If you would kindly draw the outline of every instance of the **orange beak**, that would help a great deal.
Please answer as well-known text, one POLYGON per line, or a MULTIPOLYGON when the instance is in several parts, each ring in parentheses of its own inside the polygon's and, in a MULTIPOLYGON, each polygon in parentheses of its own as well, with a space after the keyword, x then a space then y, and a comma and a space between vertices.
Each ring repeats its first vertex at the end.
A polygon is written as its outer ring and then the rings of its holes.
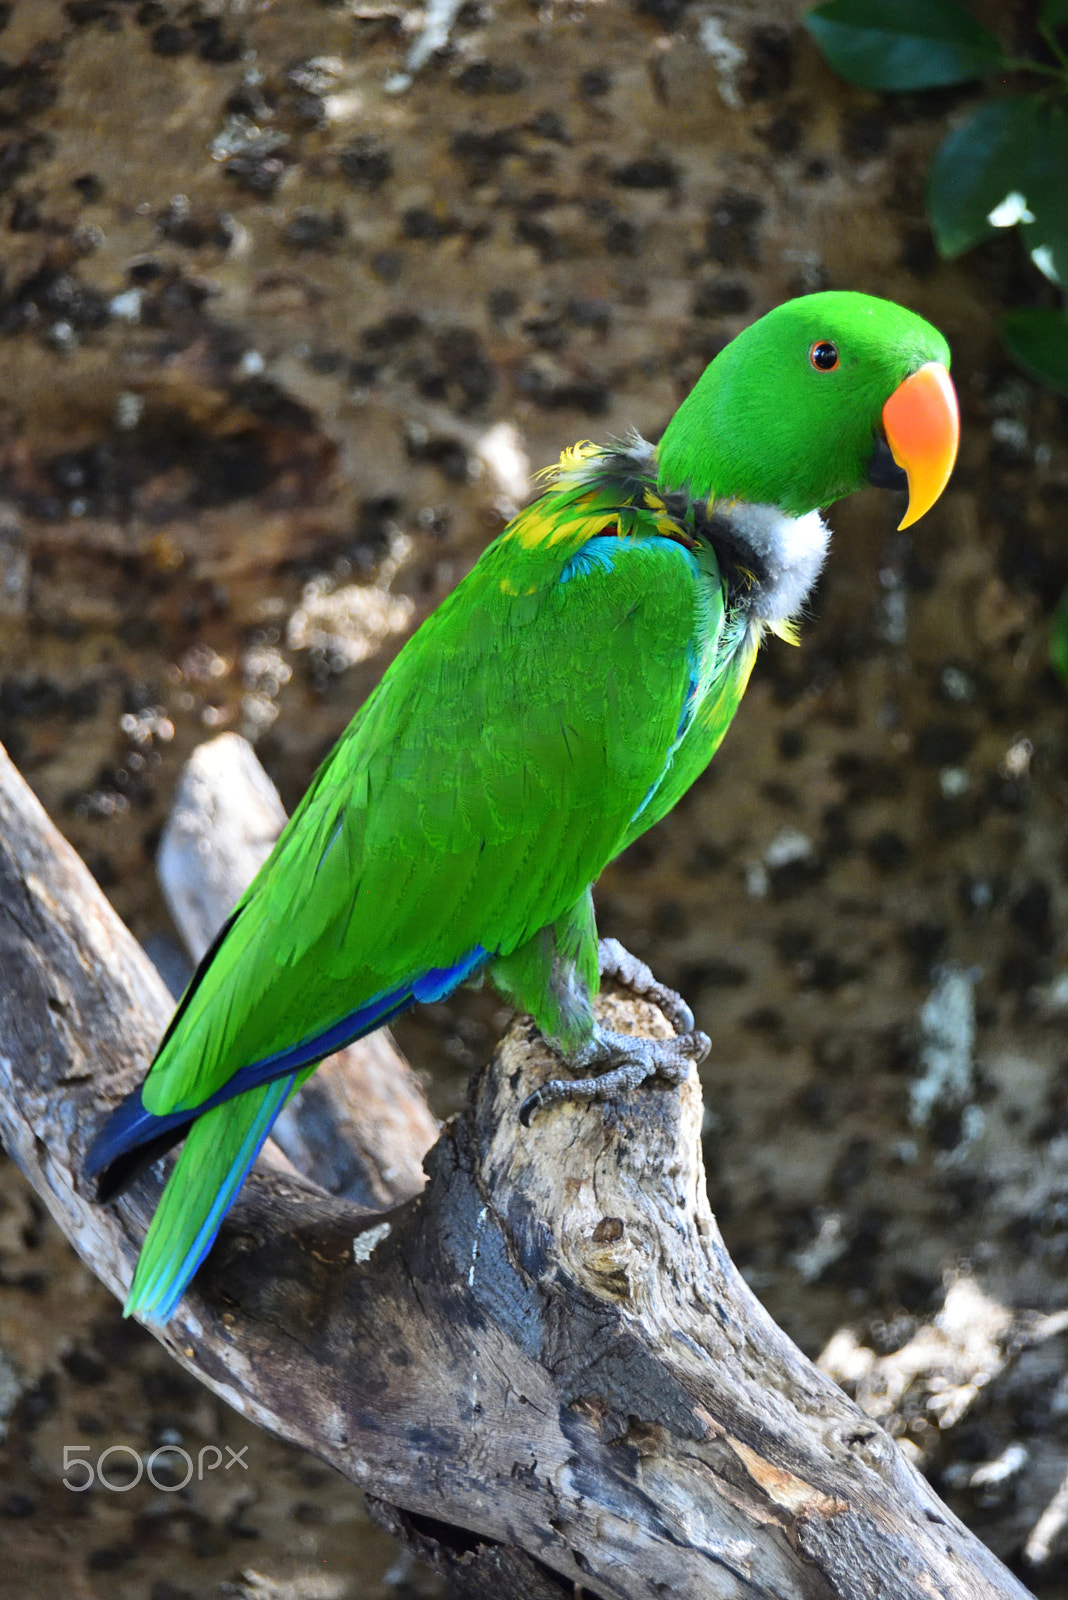
POLYGON ((883 406, 882 418, 885 435, 895 462, 907 473, 910 503, 898 529, 907 528, 925 514, 941 495, 950 477, 957 454, 960 427, 957 397, 947 369, 937 362, 929 362, 902 382, 883 406))

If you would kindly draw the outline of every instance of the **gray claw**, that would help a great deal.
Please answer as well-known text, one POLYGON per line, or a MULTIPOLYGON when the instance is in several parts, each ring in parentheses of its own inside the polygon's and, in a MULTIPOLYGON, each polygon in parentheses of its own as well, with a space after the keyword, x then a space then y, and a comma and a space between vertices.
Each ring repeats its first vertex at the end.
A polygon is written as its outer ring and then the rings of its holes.
POLYGON ((519 1117, 522 1126, 528 1126, 537 1112, 566 1101, 579 1102, 604 1101, 632 1092, 651 1077, 660 1077, 669 1085, 677 1085, 686 1077, 691 1062, 700 1063, 710 1051, 710 1040, 703 1032, 687 1031, 669 1040, 654 1040, 617 1033, 597 1026, 593 1039, 567 1063, 578 1070, 604 1063, 607 1069, 592 1077, 551 1080, 532 1092, 520 1106, 519 1117))
POLYGON ((679 994, 659 982, 647 965, 628 951, 613 937, 599 942, 599 965, 601 976, 612 978, 641 998, 649 1000, 661 1010, 679 1034, 691 1033, 694 1028, 694 1018, 691 1010, 679 994))

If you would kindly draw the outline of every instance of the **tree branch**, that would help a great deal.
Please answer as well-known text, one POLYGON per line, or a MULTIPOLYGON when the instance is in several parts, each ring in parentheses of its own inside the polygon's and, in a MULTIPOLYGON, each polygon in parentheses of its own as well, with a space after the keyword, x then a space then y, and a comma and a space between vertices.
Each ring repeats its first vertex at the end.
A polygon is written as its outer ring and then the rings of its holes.
MULTIPOLYGON (((557 1107, 523 1130, 516 1112, 526 1095, 559 1067, 526 1018, 518 1021, 473 1086, 467 1111, 446 1128, 429 1156, 426 1191, 382 1220, 291 1176, 256 1173, 162 1340, 175 1358, 246 1415, 322 1457, 399 1513, 390 1513, 473 1594, 551 1596, 582 1590, 600 1597, 813 1600, 894 1595, 895 1600, 1022 1600, 1025 1590, 948 1510, 887 1437, 787 1341, 734 1270, 707 1205, 699 1142, 701 1095, 695 1072, 678 1091, 648 1089, 623 1106, 557 1107)), ((5 758, 0 761, 0 1125, 5 1143, 83 1257, 116 1292, 124 1288, 160 1183, 156 1172, 111 1210, 92 1206, 75 1174, 103 1112, 143 1069, 170 1005, 155 971, 5 758)), ((611 1027, 663 1034, 668 1024, 647 1004, 610 993, 600 1007, 611 1027)))

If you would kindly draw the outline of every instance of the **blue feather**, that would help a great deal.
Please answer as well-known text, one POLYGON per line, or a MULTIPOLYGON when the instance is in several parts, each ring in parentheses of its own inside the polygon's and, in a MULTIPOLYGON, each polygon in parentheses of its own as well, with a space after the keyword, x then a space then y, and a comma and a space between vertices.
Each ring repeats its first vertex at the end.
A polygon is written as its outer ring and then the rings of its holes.
POLYGON ((649 787, 630 821, 630 827, 648 806, 657 792, 669 770, 676 751, 688 731, 699 702, 702 688, 698 662, 691 649, 688 665, 689 672, 687 689, 683 699, 674 740, 667 753, 662 771, 649 787))
POLYGON ((136 1303, 129 1301, 123 1314, 128 1315, 135 1311, 146 1321, 162 1323, 166 1322, 182 1297, 190 1281, 213 1244, 222 1223, 294 1084, 295 1073, 273 1083, 231 1166, 224 1177, 211 1208, 183 1259, 176 1264, 170 1261, 161 1264, 159 1270, 137 1296, 136 1303))
POLYGON ((688 654, 688 685, 681 709, 673 749, 678 746, 688 729, 695 710, 700 686, 700 674, 697 660, 691 644, 688 654))
POLYGON ((588 540, 570 559, 561 570, 559 582, 566 583, 576 576, 584 577, 596 570, 612 572, 614 560, 620 549, 619 538, 615 535, 598 535, 588 540))

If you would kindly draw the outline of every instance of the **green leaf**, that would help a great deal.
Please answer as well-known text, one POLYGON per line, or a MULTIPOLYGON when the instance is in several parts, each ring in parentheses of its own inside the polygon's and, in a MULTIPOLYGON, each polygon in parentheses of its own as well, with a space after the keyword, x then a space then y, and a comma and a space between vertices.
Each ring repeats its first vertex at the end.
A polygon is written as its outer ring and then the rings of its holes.
POLYGON ((1002 69, 1005 56, 999 44, 957 0, 829 0, 806 15, 805 24, 831 65, 846 80, 872 90, 911 90, 965 82, 1002 69))
POLYGON ((1068 315, 1057 311, 1036 309, 1021 309, 1006 314, 1001 323, 1002 334, 1012 355, 1025 370, 1055 388, 1068 392, 1068 315))
POLYGON ((1048 107, 1040 112, 1035 141, 1020 172, 1020 188, 1033 219, 1021 227, 1023 242, 1042 272, 1057 284, 1068 284, 1068 117, 1060 107, 1048 107))
POLYGON ((1068 0, 1043 0, 1039 15, 1040 26, 1055 29, 1068 24, 1068 0))
POLYGON ((1051 663, 1061 680, 1068 684, 1068 589, 1061 596, 1051 620, 1049 636, 1049 654, 1051 663))
POLYGON ((1022 242, 1042 272, 1054 282, 1068 285, 1068 113, 1038 96, 1008 98, 982 107, 948 135, 934 156, 928 176, 927 203, 936 242, 943 255, 954 257, 991 234, 997 226, 1020 225, 1022 242))
POLYGON ((1037 97, 1011 97, 987 104, 951 131, 934 155, 928 172, 927 205, 936 242, 943 256, 955 257, 995 231, 988 217, 1008 196, 1019 192, 1030 206, 1031 192, 1025 180, 1040 133, 1043 104, 1037 97))

